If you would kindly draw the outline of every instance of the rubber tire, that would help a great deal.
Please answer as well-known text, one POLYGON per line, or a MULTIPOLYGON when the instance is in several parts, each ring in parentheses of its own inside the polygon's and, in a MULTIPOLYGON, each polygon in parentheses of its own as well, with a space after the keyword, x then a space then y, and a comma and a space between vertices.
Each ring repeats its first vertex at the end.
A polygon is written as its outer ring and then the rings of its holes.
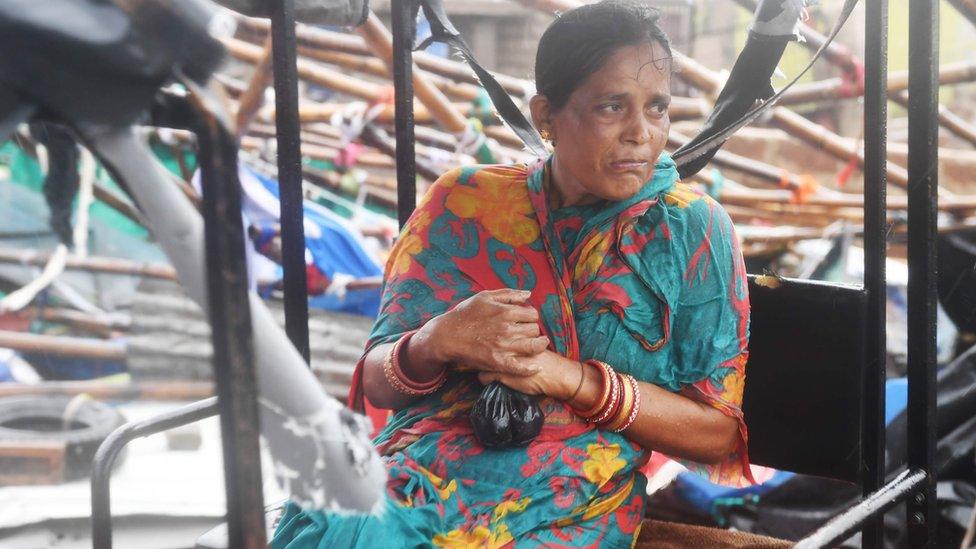
MULTIPOLYGON (((12 428, 3 426, 14 421, 32 418, 40 418, 61 421, 66 407, 74 397, 57 395, 23 396, 0 398, 0 441, 56 441, 65 443, 64 480, 73 480, 90 475, 94 455, 100 445, 111 432, 126 422, 124 416, 104 403, 92 400, 86 400, 78 404, 78 408, 71 419, 84 425, 80 428, 67 431, 52 431, 12 428)), ((121 454, 116 464, 121 462, 121 454)))

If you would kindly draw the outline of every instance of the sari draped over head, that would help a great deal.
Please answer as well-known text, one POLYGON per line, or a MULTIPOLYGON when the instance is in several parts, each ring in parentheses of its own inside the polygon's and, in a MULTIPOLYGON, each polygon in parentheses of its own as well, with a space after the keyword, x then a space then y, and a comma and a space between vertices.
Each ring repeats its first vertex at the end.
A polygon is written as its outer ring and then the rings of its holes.
MULTIPOLYGON (((733 453, 720 464, 704 465, 682 461, 688 468, 722 484, 745 485, 752 481, 746 453, 746 431, 741 412, 747 350, 749 311, 745 270, 732 223, 724 210, 706 195, 680 182, 672 159, 662 153, 652 179, 630 200, 548 210, 546 192, 551 159, 531 165, 462 167, 445 174, 431 186, 406 225, 387 262, 381 311, 365 350, 394 341, 480 291, 507 287, 531 290, 531 303, 540 313, 540 328, 552 341, 552 349, 574 360, 600 359, 619 371, 714 407, 739 421, 739 440, 733 453)), ((541 398, 546 421, 539 436, 527 446, 492 451, 481 446, 474 436, 467 416, 482 387, 473 373, 454 370, 443 389, 394 414, 375 441, 389 468, 387 508, 381 516, 346 516, 288 506, 275 537, 274 547, 490 547, 513 546, 630 547, 644 515, 646 478, 639 472, 650 453, 621 434, 593 428, 559 400, 541 398)), ((362 406, 361 374, 356 372, 351 399, 362 406)))

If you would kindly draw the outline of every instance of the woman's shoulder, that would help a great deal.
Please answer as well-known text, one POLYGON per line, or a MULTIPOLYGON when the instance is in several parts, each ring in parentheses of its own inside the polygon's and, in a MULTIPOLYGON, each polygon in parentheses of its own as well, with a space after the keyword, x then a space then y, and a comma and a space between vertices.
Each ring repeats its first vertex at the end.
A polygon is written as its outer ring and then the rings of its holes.
POLYGON ((726 229, 732 226, 732 222, 728 214, 719 202, 696 186, 679 181, 667 191, 662 194, 662 201, 668 210, 667 220, 673 229, 681 229, 686 235, 699 235, 703 233, 714 233, 716 229, 720 229, 722 233, 727 233, 726 229))
POLYGON ((431 184, 418 204, 416 209, 428 211, 428 215, 439 215, 443 208, 453 205, 464 209, 477 208, 478 204, 488 200, 519 200, 527 197, 526 182, 530 167, 523 164, 495 164, 493 165, 473 165, 457 167, 446 172, 431 184))
POLYGON ((530 171, 530 166, 526 164, 480 164, 456 167, 446 172, 435 181, 434 185, 449 187, 459 183, 471 186, 479 186, 483 184, 495 182, 506 182, 525 181, 530 171))

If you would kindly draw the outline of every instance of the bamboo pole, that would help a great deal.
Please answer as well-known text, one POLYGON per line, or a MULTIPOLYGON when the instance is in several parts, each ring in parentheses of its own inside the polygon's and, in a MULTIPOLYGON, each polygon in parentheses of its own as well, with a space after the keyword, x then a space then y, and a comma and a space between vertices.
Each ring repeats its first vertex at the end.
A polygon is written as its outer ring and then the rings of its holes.
POLYGON ((96 181, 93 188, 93 194, 97 199, 140 226, 145 226, 146 223, 138 209, 120 197, 114 192, 109 190, 96 181))
MULTIPOLYGON (((111 274, 139 276, 169 280, 176 280, 175 272, 171 266, 165 264, 133 261, 124 259, 90 256, 83 259, 69 255, 66 261, 65 269, 69 269, 111 274)), ((0 248, 0 263, 42 266, 48 262, 50 254, 31 250, 0 248)))
POLYGON ((247 133, 247 129, 264 102, 265 91, 272 81, 273 77, 272 66, 273 62, 272 41, 270 35, 265 40, 262 53, 255 64, 252 77, 247 87, 238 99, 238 105, 236 117, 237 136, 241 136, 247 133))
MULTIPOLYGON (((376 148, 386 154, 388 159, 392 161, 395 157, 395 151, 396 145, 394 139, 384 132, 372 125, 368 125, 364 128, 360 137, 363 142, 376 148)), ((418 174, 429 182, 435 181, 441 174, 421 158, 417 158, 415 164, 415 169, 418 174)))
MULTIPOLYGON (((772 184, 779 185, 785 181, 789 189, 799 189, 802 185, 799 176, 765 163, 723 150, 718 150, 711 161, 720 167, 728 169, 747 175, 755 177, 772 184)), ((676 149, 689 142, 692 138, 671 129, 668 138, 668 146, 676 149)))
MULTIPOLYGON (((856 85, 852 86, 850 82, 836 77, 806 84, 797 84, 785 92, 777 104, 783 106, 811 102, 841 99, 847 97, 856 97, 863 94, 863 88, 856 85)), ((955 63, 944 65, 939 68, 939 85, 951 85, 976 81, 976 61, 963 61, 955 63)), ((908 74, 906 70, 889 74, 887 85, 889 96, 907 90, 908 86, 908 74)))
MULTIPOLYGON (((938 108, 938 118, 941 125, 957 136, 976 146, 976 126, 970 124, 944 106, 940 104, 938 108)), ((907 91, 903 91, 896 94, 890 95, 888 99, 908 109, 909 96, 907 91)))
MULTIPOLYGON (((383 98, 383 93, 376 85, 357 79, 304 59, 299 59, 297 63, 299 76, 303 79, 343 93, 373 101, 378 101, 383 98)), ((223 42, 230 54, 236 58, 254 65, 258 64, 262 57, 263 51, 261 47, 235 38, 224 38, 223 42)))
MULTIPOLYGON (((298 59, 298 75, 303 79, 370 102, 378 102, 386 97, 382 86, 348 76, 317 63, 304 59, 298 59)), ((415 121, 420 123, 437 121, 442 124, 449 124, 444 128, 452 133, 460 133, 466 126, 464 114, 473 114, 473 106, 469 104, 454 105, 452 109, 429 96, 433 109, 421 104, 415 110, 415 121)), ((342 108, 334 103, 323 104, 305 103, 299 106, 299 115, 302 123, 328 121, 342 108)), ((254 64, 259 62, 262 51, 260 47, 234 38, 225 38, 224 42, 230 54, 240 60, 254 64)), ((392 122, 394 118, 394 109, 392 104, 385 104, 375 119, 380 122, 392 122)), ((274 119, 274 108, 269 106, 262 117, 274 119)), ((502 127, 502 132, 512 133, 507 127, 502 127)), ((436 91, 437 96, 446 100, 440 92, 436 91)))
MULTIPOLYGON (((374 55, 362 37, 345 34, 300 24, 296 28, 296 33, 299 44, 303 46, 365 56, 374 55)), ((478 79, 466 64, 453 60, 441 58, 422 52, 414 52, 415 63, 423 70, 443 76, 459 82, 480 85, 478 79)), ((508 92, 523 98, 530 96, 534 91, 534 86, 531 82, 506 75, 496 74, 496 79, 508 92)), ((268 20, 240 17, 239 21, 243 27, 266 34, 270 28, 268 20)))
MULTIPOLYGON (((772 122, 794 136, 814 146, 822 149, 845 162, 855 157, 859 167, 863 167, 863 152, 858 146, 849 144, 844 138, 822 127, 783 107, 773 107, 770 116, 772 122)), ((717 73, 675 51, 674 56, 675 62, 680 68, 679 75, 690 84, 713 96, 717 95, 721 90, 722 80, 717 73)), ((547 11, 565 11, 582 4, 576 0, 515 0, 521 4, 547 11)), ((893 163, 887 162, 887 179, 903 188, 907 188, 907 171, 893 163)), ((956 199, 955 195, 941 188, 939 190, 940 202, 948 202, 956 199)))
MULTIPOLYGON (((860 72, 863 65, 859 59, 845 46, 841 43, 834 41, 828 46, 824 53, 824 58, 849 74, 854 74, 860 72)), ((812 51, 818 51, 827 39, 825 35, 800 22, 798 26, 798 32, 803 38, 802 44, 812 51)), ((756 0, 732 0, 751 13, 755 12, 757 5, 756 0)))
MULTIPOLYGON (((741 186, 735 187, 727 184, 721 195, 721 201, 735 204, 750 205, 759 200, 783 204, 793 203, 795 199, 791 191, 775 189, 758 189, 741 186)), ((814 195, 806 198, 803 204, 838 207, 863 207, 863 197, 859 195, 837 193, 833 195, 814 195)), ((939 203, 940 211, 952 212, 961 215, 970 215, 976 208, 976 196, 961 196, 951 203, 939 203)), ((887 206, 889 210, 907 210, 907 197, 903 195, 897 195, 889 194, 887 198, 887 206)))
MULTIPOLYGON (((848 49, 835 41, 828 48, 823 57, 849 74, 847 85, 841 78, 834 78, 811 84, 800 84, 788 90, 780 100, 779 105, 792 104, 796 102, 838 99, 842 96, 863 96, 863 82, 855 80, 853 88, 850 83, 851 78, 862 78, 863 62, 848 49)), ((942 105, 939 105, 938 116, 940 125, 956 135, 976 145, 976 129, 942 105)), ((901 72, 889 77, 888 84, 889 99, 904 106, 907 99, 907 72, 901 72)), ((966 73, 974 71, 961 68, 959 64, 940 67, 939 76, 940 84, 950 84, 974 80, 966 73)), ((805 39, 801 44, 811 51, 816 51, 825 41, 827 37, 801 23, 797 26, 799 33, 805 39)), ((967 4, 970 21, 976 24, 976 0, 950 0, 963 15, 967 15, 967 4)), ((755 11, 756 5, 755 0, 732 0, 749 11, 755 11)))
POLYGON ((836 220, 833 216, 823 216, 805 212, 794 213, 783 211, 771 211, 762 208, 728 204, 723 206, 735 223, 750 223, 759 220, 774 223, 778 225, 802 225, 823 228, 836 220))
MULTIPOLYGON (((320 123, 306 125, 301 135, 304 143, 315 146, 327 147, 338 151, 342 146, 339 140, 340 131, 329 125, 320 123)), ((364 135, 360 139, 367 147, 368 157, 371 164, 381 168, 388 167, 395 167, 392 153, 394 144, 384 140, 381 147, 381 141, 364 135), (389 159, 379 160, 380 153, 387 155, 389 159)), ((432 147, 425 144, 418 143, 416 147, 418 154, 426 156, 432 156, 441 152, 448 152, 449 147, 453 147, 454 139, 448 134, 429 128, 423 128, 444 137, 440 147, 432 147)), ((269 138, 274 136, 274 126, 262 125, 258 124, 252 127, 251 134, 260 137, 269 138)), ((425 178, 434 172, 426 172, 425 178)), ((255 149, 260 145, 254 142, 255 149)), ((472 161, 471 157, 463 157, 472 161)), ((440 175, 436 174, 433 179, 440 175)), ((507 151, 513 153, 516 151, 507 151)))
POLYGON ((45 321, 66 324, 78 329, 97 333, 107 337, 113 332, 127 330, 131 323, 131 317, 124 315, 94 315, 75 310, 51 307, 35 307, 27 311, 30 315, 40 318, 45 321))
MULTIPOLYGON (((863 168, 864 158, 863 149, 855 145, 851 145, 846 139, 827 129, 784 107, 772 107, 772 119, 773 123, 791 135, 799 138, 819 149, 823 150, 840 159, 848 161, 854 157, 859 167, 863 168)), ((906 190, 908 183, 908 177, 907 170, 887 160, 887 180, 906 190)), ((940 188, 940 197, 948 198, 951 193, 940 188)))
MULTIPOLYGON (((303 46, 298 48, 298 54, 314 60, 339 66, 349 70, 371 75, 387 78, 389 74, 387 66, 384 62, 376 58, 303 46)), ((478 86, 463 82, 457 82, 448 78, 429 72, 417 69, 417 73, 422 75, 446 94, 455 99, 467 101, 473 101, 479 96, 480 90, 478 86)))
MULTIPOLYGON (((427 79, 415 66, 412 75, 415 96, 426 107, 438 124, 450 132, 456 134, 465 132, 468 126, 467 118, 454 108, 442 92, 427 79)), ((386 63, 390 76, 393 71, 393 52, 392 35, 374 13, 370 12, 364 24, 355 29, 362 36, 374 54, 386 63)))
POLYGON ((0 346, 22 352, 37 353, 69 357, 121 361, 125 360, 126 347, 123 343, 96 339, 61 336, 54 336, 2 330, 0 334, 0 346))
MULTIPOLYGON (((394 169, 395 165, 391 158, 384 153, 367 150, 360 153, 356 159, 356 165, 366 168, 387 169, 394 169)), ((326 146, 303 143, 302 151, 304 156, 314 159, 335 162, 341 151, 335 147, 326 146)), ((241 138, 241 148, 260 151, 263 147, 264 138, 245 136, 241 138)))
POLYGON ((121 384, 95 380, 96 381, 47 381, 37 384, 22 384, 8 383, 0 384, 0 398, 27 395, 59 395, 74 396, 84 394, 98 400, 200 400, 214 395, 214 382, 185 380, 175 381, 145 381, 121 384))

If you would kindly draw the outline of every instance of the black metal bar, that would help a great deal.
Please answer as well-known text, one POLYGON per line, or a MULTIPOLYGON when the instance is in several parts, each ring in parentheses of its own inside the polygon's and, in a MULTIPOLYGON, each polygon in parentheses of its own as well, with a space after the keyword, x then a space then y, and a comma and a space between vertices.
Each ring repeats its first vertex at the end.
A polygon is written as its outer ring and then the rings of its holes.
MULTIPOLYGON (((867 497, 884 486, 886 433, 885 426, 886 335, 886 185, 887 50, 888 0, 866 0, 865 11, 864 170, 864 283, 867 293, 866 342, 861 425, 862 460, 864 467, 861 482, 863 495, 867 497)), ((862 548, 881 548, 883 538, 883 514, 868 518, 862 530, 862 548)))
POLYGON ((285 323, 285 329, 289 338, 308 363, 310 358, 308 323, 308 303, 303 205, 300 124, 298 102, 298 84, 294 8, 294 0, 277 0, 272 2, 271 26, 276 115, 277 160, 278 168, 285 323))
MULTIPOLYGON (((207 269, 207 293, 213 345, 213 359, 221 424, 229 546, 234 548, 255 549, 266 547, 259 435, 259 420, 248 283, 245 256, 245 238, 242 223, 240 182, 238 176, 237 141, 227 125, 212 117, 205 118, 197 131, 201 172, 207 269)), ((200 111, 206 117, 210 114, 204 110, 200 111)))
POLYGON ((936 513, 934 464, 936 427, 936 322, 937 290, 936 254, 938 190, 938 76, 939 2, 932 0, 909 0, 909 39, 908 176, 908 327, 908 410, 908 468, 928 472, 927 481, 906 506, 910 547, 935 547, 936 513))
POLYGON ((416 27, 415 14, 416 0, 391 0, 393 45, 393 70, 395 94, 395 127, 396 147, 398 218, 401 229, 405 225, 416 206, 416 171, 412 66, 412 50, 416 27))
POLYGON ((92 529, 93 547, 99 549, 111 549, 112 544, 110 480, 114 464, 122 449, 133 440, 192 423, 216 415, 218 411, 217 398, 211 397, 159 415, 144 421, 126 423, 115 430, 101 443, 94 457, 91 481, 92 529))
POLYGON ((904 471, 877 491, 871 494, 855 506, 850 508, 834 518, 813 533, 796 544, 793 549, 809 549, 834 547, 854 534, 862 524, 870 518, 879 516, 910 496, 917 489, 926 483, 927 474, 924 470, 911 469, 904 471))

